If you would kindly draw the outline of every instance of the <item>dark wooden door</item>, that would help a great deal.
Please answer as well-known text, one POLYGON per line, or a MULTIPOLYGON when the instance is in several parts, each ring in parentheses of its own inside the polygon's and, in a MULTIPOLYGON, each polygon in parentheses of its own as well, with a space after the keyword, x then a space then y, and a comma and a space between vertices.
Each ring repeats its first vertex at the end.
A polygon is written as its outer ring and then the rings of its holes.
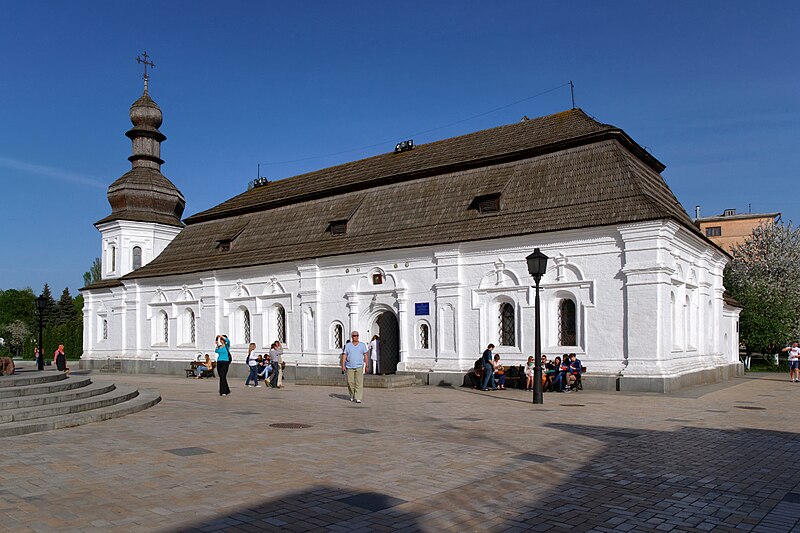
POLYGON ((397 319, 393 312, 385 312, 378 317, 377 322, 380 339, 380 357, 379 364, 380 372, 384 374, 392 374, 396 373, 399 360, 399 331, 397 319))

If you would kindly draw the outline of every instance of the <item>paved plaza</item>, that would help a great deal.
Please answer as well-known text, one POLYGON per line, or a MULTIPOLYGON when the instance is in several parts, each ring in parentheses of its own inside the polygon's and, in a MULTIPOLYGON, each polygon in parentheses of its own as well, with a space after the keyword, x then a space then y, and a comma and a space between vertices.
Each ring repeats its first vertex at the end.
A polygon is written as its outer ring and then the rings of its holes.
POLYGON ((800 401, 800 384, 789 383, 784 374, 753 374, 725 383, 667 395, 583 391, 571 394, 545 393, 543 406, 532 406, 530 394, 523 391, 486 392, 443 387, 366 390, 363 405, 350 403, 345 388, 287 385, 285 389, 245 388, 242 380, 232 381, 232 396, 220 398, 215 379, 199 380, 162 376, 94 374, 91 379, 158 390, 164 399, 155 407, 123 418, 44 433, 0 439, 0 531, 428 531, 616 531, 800 531, 800 437, 796 404, 800 401))

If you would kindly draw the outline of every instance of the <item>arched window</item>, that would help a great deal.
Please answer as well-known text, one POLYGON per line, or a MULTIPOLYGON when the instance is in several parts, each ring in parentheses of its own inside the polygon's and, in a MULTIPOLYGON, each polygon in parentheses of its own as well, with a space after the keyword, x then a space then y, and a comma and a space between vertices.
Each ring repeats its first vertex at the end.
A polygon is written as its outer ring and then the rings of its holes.
POLYGON ((332 325, 331 331, 331 347, 335 349, 339 350, 343 349, 344 335, 343 325, 337 322, 332 325))
POLYGON ((558 316, 559 345, 566 346, 574 346, 577 344, 576 333, 576 309, 575 302, 570 299, 562 299, 559 303, 558 316))
POLYGON ((675 299, 675 294, 671 292, 670 297, 670 302, 671 324, 671 332, 673 351, 678 344, 678 336, 677 332, 678 328, 678 320, 676 304, 675 299))
POLYGON ((245 344, 249 344, 251 341, 251 319, 250 315, 249 310, 245 308, 242 313, 243 340, 245 344))
POLYGON ((187 309, 185 316, 185 325, 186 337, 185 341, 191 344, 196 344, 196 328, 195 315, 192 309, 187 309))
POLYGON ((276 308, 276 334, 277 340, 283 344, 286 344, 286 317, 284 308, 279 305, 276 308))
POLYGON ((429 349, 430 345, 430 330, 428 324, 424 323, 419 324, 419 344, 420 348, 425 350, 429 349))
POLYGON ((689 296, 686 296, 684 304, 682 318, 683 324, 682 333, 683 331, 682 340, 683 338, 682 347, 685 348, 687 344, 690 340, 690 300, 689 296))
POLYGON ((169 319, 167 313, 164 311, 160 311, 160 332, 159 341, 167 345, 169 341, 169 319))
POLYGON ((499 305, 499 345, 506 346, 513 346, 516 344, 515 325, 515 313, 513 304, 503 302, 499 305))
POLYGON ((132 250, 132 269, 135 270, 141 268, 142 264, 142 249, 138 246, 134 246, 132 250))

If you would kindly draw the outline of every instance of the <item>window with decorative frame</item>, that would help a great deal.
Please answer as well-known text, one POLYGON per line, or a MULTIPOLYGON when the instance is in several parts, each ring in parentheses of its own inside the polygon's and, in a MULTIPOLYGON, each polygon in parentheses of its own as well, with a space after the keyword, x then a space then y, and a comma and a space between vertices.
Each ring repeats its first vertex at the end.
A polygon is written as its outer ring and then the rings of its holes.
POLYGON ((277 340, 283 344, 286 344, 286 318, 285 311, 283 306, 277 305, 275 310, 276 330, 276 334, 277 340))
POLYGON ((426 323, 419 323, 419 345, 420 349, 426 350, 430 348, 430 326, 426 323))
POLYGON ((514 306, 510 303, 504 302, 499 305, 499 315, 498 320, 499 328, 498 341, 501 346, 516 346, 516 332, 515 313, 514 306))
POLYGON ((132 249, 132 269, 135 270, 141 268, 142 264, 142 249, 138 246, 134 246, 132 249))
POLYGON ((337 322, 332 325, 331 332, 331 347, 334 349, 339 350, 343 349, 344 343, 344 332, 343 325, 337 322))
POLYGON ((169 344, 169 317, 165 311, 160 311, 160 332, 159 341, 165 344, 169 344))
POLYGON ((242 320, 243 342, 248 345, 251 341, 251 318, 249 310, 245 307, 242 312, 242 320))
POLYGON ((186 316, 187 336, 187 340, 189 343, 194 345, 196 342, 196 326, 195 315, 192 309, 187 309, 186 316))
POLYGON ((564 346, 574 346, 577 344, 576 331, 576 307, 575 303, 572 299, 566 298, 560 301, 558 307, 558 323, 559 345, 564 346))

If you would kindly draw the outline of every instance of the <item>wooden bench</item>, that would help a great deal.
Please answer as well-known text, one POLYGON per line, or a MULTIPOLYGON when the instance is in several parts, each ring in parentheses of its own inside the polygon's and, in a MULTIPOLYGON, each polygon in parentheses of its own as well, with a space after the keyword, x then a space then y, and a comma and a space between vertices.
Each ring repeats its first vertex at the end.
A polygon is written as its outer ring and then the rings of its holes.
MULTIPOLYGON (((186 378, 195 377, 195 371, 196 367, 201 366, 205 366, 205 362, 191 362, 191 368, 185 368, 186 378)), ((212 365, 211 369, 206 370, 201 373, 199 377, 204 378, 212 378, 216 377, 214 371, 216 366, 216 362, 212 362, 211 365, 212 365)))

